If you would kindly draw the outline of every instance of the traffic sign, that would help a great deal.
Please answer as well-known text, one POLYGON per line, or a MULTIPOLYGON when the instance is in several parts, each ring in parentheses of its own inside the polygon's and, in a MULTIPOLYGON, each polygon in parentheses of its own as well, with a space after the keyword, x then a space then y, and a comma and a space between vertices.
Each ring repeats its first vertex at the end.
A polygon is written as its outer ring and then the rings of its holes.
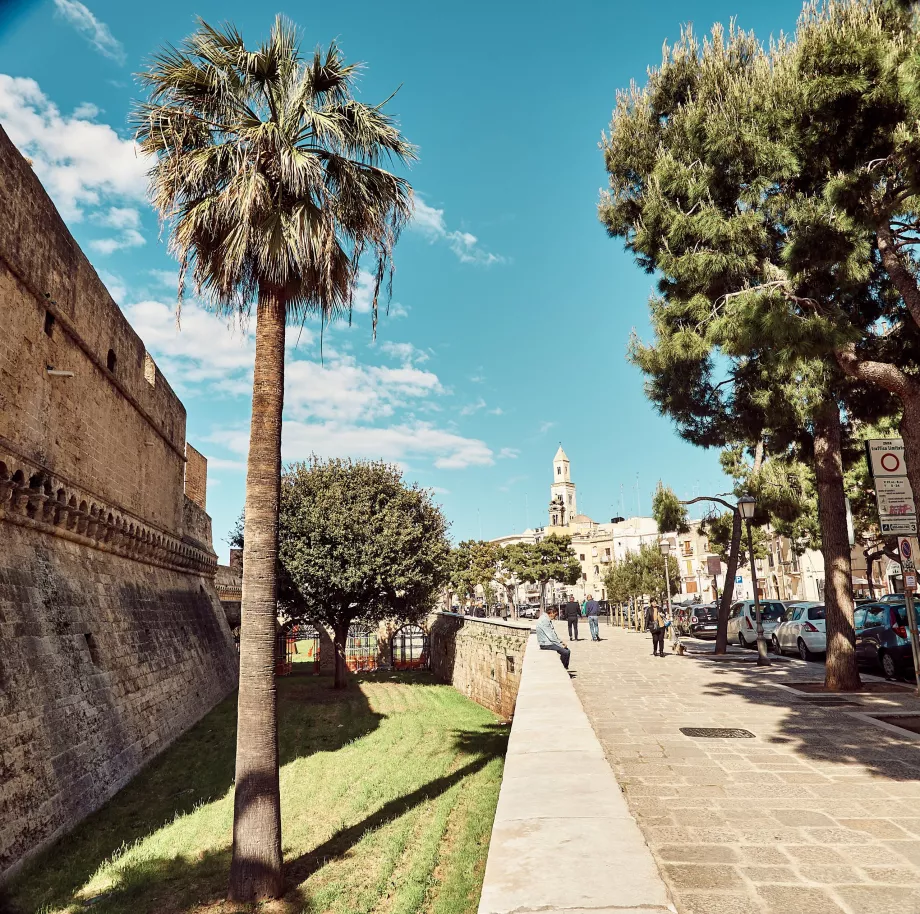
POLYGON ((916 591, 916 574, 905 574, 904 579, 904 585, 905 589, 912 592, 916 591))
POLYGON ((901 539, 899 542, 899 548, 901 556, 906 560, 910 560, 912 557, 912 547, 908 539, 901 539))
POLYGON ((882 534, 887 535, 917 535, 917 520, 916 515, 908 515, 903 517, 898 517, 880 516, 880 526, 882 534))
POLYGON ((902 438, 889 438, 885 439, 871 439, 866 442, 870 470, 874 478, 906 476, 907 471, 904 456, 904 446, 902 438))

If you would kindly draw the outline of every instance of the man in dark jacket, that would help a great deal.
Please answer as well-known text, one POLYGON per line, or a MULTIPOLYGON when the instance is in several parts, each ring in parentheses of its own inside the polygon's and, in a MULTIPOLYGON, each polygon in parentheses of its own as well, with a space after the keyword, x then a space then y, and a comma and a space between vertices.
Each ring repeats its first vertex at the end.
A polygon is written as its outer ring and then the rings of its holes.
POLYGON ((578 635, 578 621, 580 613, 580 608, 578 602, 571 600, 563 605, 563 613, 568 625, 568 632, 569 638, 575 641, 579 640, 578 635))

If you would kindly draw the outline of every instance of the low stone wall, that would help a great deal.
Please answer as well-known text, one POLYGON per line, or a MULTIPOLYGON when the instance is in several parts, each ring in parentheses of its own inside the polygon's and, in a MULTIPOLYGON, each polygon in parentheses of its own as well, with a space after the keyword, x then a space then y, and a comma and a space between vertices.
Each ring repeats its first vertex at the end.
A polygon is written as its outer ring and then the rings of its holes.
POLYGON ((492 833, 478 914, 503 914, 523 912, 662 914, 675 911, 651 853, 632 815, 569 678, 556 653, 539 650, 534 642, 527 652, 492 833))
POLYGON ((504 717, 509 718, 513 716, 520 684, 524 653, 531 630, 529 625, 498 620, 477 618, 448 613, 437 613, 429 618, 431 668, 436 677, 453 686, 464 695, 504 717))

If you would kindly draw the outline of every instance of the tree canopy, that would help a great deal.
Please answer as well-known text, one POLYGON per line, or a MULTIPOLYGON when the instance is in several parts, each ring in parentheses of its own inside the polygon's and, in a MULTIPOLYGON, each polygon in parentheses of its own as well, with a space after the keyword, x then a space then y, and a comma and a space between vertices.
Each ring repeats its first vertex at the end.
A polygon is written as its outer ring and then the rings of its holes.
POLYGON ((521 581, 540 584, 541 608, 545 603, 545 585, 551 581, 569 585, 575 584, 581 577, 581 566, 571 546, 571 536, 551 534, 535 543, 519 543, 504 547, 504 561, 509 571, 521 581))
POLYGON ((316 459, 290 465, 282 480, 280 526, 280 557, 294 590, 285 607, 291 617, 327 624, 333 630, 336 647, 336 686, 344 686, 344 648, 350 625, 357 620, 373 624, 385 619, 420 620, 433 608, 438 590, 447 580, 449 547, 446 521, 427 490, 406 483, 398 466, 379 462, 316 459))

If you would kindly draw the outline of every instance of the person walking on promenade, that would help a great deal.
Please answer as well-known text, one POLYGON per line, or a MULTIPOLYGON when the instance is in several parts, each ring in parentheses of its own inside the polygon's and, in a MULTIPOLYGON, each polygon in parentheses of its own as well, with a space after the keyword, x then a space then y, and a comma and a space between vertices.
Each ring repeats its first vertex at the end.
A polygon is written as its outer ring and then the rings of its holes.
POLYGON ((580 611, 579 605, 575 600, 570 600, 564 604, 563 613, 568 625, 568 632, 569 638, 575 641, 579 640, 578 635, 578 622, 580 611))
POLYGON ((653 656, 658 655, 664 657, 664 641, 665 627, 663 615, 659 609, 657 601, 653 599, 646 612, 646 628, 652 633, 653 649, 653 656))
POLYGON ((592 641, 600 641, 599 634, 599 621, 598 617, 599 613, 599 605, 594 599, 592 594, 588 594, 585 609, 585 613, 587 617, 592 641))
POLYGON ((570 657, 570 650, 560 639, 554 628, 553 622, 558 614, 556 608, 548 608, 540 617, 535 627, 538 644, 541 650, 553 650, 559 653, 563 666, 568 670, 570 657))

